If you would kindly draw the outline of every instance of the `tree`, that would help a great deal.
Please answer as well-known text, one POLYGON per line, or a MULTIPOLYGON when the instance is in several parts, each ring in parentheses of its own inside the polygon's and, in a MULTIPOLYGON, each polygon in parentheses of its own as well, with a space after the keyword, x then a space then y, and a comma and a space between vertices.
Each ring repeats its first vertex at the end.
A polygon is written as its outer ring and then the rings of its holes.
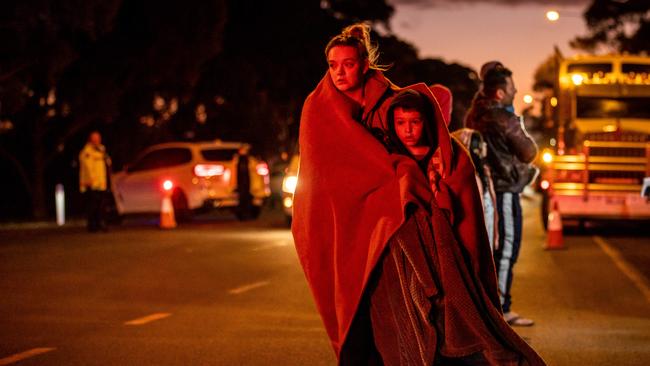
POLYGON ((161 3, 153 0, 133 1, 63 0, 55 2, 33 0, 3 2, 0 6, 0 40, 7 51, 2 53, 0 83, 0 118, 10 120, 14 127, 0 135, 5 156, 12 156, 18 167, 18 176, 28 178, 34 218, 46 215, 45 188, 54 184, 48 180, 55 173, 61 175, 61 155, 74 156, 89 129, 114 124, 110 132, 122 132, 126 147, 134 134, 133 121, 146 110, 151 110, 153 94, 176 95, 178 101, 191 94, 204 62, 220 50, 220 37, 225 16, 224 1, 216 0, 210 2, 195 0, 161 3))
POLYGON ((224 50, 207 64, 196 94, 196 103, 204 105, 207 112, 207 121, 195 127, 194 136, 228 139, 236 139, 251 142, 258 152, 269 157, 284 151, 291 151, 297 136, 300 113, 305 98, 325 73, 327 65, 323 51, 328 40, 345 26, 358 21, 367 21, 371 23, 386 23, 393 9, 383 0, 344 1, 288 0, 280 2, 246 2, 231 0, 228 4, 228 20, 224 29, 224 50))
POLYGON ((420 59, 417 50, 411 45, 393 36, 379 37, 381 56, 380 63, 390 65, 389 69, 386 73, 391 80, 401 86, 422 82, 428 85, 441 84, 450 89, 453 95, 452 115, 449 127, 452 131, 464 127, 464 117, 475 93, 478 89, 478 76, 472 69, 456 63, 448 64, 439 59, 420 59))
POLYGON ((576 37, 571 43, 572 47, 592 52, 600 48, 604 48, 610 51, 636 53, 644 51, 650 51, 650 3, 646 0, 630 0, 626 1, 614 0, 595 0, 584 14, 590 33, 585 36, 576 37))
MULTIPOLYGON (((6 51, 0 54, 0 164, 11 167, 22 184, 12 184, 13 188, 28 185, 35 217, 44 217, 47 208, 45 193, 63 178, 69 186, 75 187, 76 171, 71 165, 91 129, 102 131, 116 166, 132 159, 138 151, 152 144, 183 139, 207 140, 217 138, 250 142, 266 158, 291 150, 297 138, 299 116, 304 100, 325 73, 327 65, 323 51, 328 40, 345 26, 361 20, 387 29, 393 7, 385 0, 287 0, 279 2, 227 0, 191 0, 168 2, 149 0, 62 0, 55 2, 43 0, 10 1, 0 3, 0 41, 6 51)), ((417 49, 393 36, 376 34, 385 62, 396 65, 388 73, 401 86, 417 81, 444 83, 454 91, 456 102, 469 101, 476 87, 470 69, 433 60, 418 60, 417 49)), ((455 112, 456 120, 462 111, 459 103, 455 112)))
POLYGON ((0 61, 0 69, 4 71, 0 77, 0 116, 9 119, 14 127, 2 134, 2 142, 6 153, 14 157, 19 176, 28 178, 34 216, 41 217, 45 216, 44 175, 48 161, 55 152, 47 143, 53 128, 50 122, 57 113, 56 85, 68 65, 77 58, 81 48, 111 30, 111 22, 121 1, 85 1, 63 0, 53 4, 47 1, 32 0, 28 1, 5 1, 0 6, 0 39, 4 49, 0 61))
POLYGON ((558 73, 557 66, 558 68, 558 61, 556 55, 551 55, 535 69, 534 78, 533 90, 537 92, 541 92, 547 89, 554 89, 558 73))
POLYGON ((320 3, 327 4, 325 7, 329 8, 337 17, 346 18, 350 21, 355 22, 369 20, 378 22, 389 28, 389 20, 394 11, 394 8, 384 0, 360 0, 356 1, 344 0, 328 0, 320 3))

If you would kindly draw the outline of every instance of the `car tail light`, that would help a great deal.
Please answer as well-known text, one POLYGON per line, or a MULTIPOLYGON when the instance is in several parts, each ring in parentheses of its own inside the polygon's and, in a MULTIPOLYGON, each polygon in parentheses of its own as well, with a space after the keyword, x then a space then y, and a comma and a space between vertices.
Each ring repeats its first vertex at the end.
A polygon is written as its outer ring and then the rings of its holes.
POLYGON ((162 185, 163 190, 166 191, 170 191, 173 189, 174 185, 172 181, 170 180, 165 180, 162 185))
POLYGON ((216 164, 199 164, 194 167, 194 174, 198 177, 207 177, 223 175, 226 168, 222 165, 216 164))
POLYGON ((267 164, 263 162, 256 164, 256 171, 258 175, 264 176, 269 175, 269 169, 267 164))

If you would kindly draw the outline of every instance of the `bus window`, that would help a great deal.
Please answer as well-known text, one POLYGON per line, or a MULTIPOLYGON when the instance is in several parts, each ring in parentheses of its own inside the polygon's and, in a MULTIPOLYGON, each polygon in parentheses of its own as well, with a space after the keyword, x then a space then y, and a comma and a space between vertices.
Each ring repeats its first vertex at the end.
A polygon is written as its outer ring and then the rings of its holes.
POLYGON ((584 74, 588 74, 590 78, 595 74, 602 73, 603 77, 607 73, 611 73, 613 69, 611 63, 581 63, 577 64, 569 64, 567 67, 567 72, 573 74, 573 73, 584 74))
POLYGON ((626 64, 622 64, 622 72, 625 73, 646 74, 650 74, 650 64, 636 64, 624 63, 626 64))

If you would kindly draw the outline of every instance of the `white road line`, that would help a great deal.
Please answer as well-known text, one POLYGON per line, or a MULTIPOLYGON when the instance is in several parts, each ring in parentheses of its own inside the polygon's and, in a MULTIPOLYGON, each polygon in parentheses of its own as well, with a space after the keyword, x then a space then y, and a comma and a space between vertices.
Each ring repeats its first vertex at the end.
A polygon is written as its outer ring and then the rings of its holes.
POLYGON ((271 282, 267 281, 260 281, 262 282, 258 282, 246 285, 236 288, 232 289, 228 291, 230 294, 237 295, 244 293, 257 288, 266 286, 271 282))
POLYGON ((141 325, 152 322, 158 320, 166 318, 172 315, 171 313, 155 313, 150 315, 143 317, 131 320, 124 323, 126 325, 141 325))
POLYGON ((292 242, 284 240, 286 241, 280 241, 264 245, 251 249, 253 251, 258 251, 271 249, 275 248, 288 246, 292 242))
POLYGON ((619 250, 613 247, 602 238, 598 236, 594 236, 594 240, 608 256, 612 259, 615 264, 623 273, 640 291, 644 296, 646 300, 650 303, 650 285, 648 279, 625 260, 619 250))
POLYGON ((48 347, 42 347, 40 348, 36 348, 23 352, 12 355, 5 358, 0 359, 0 365, 7 365, 18 362, 25 359, 56 350, 56 348, 48 347))

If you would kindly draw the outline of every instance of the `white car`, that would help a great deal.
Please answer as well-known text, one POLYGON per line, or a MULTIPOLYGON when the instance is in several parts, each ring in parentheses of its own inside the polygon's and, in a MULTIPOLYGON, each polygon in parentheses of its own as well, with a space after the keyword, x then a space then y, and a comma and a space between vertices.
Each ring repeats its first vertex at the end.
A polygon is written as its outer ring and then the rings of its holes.
POLYGON ((251 145, 239 142, 223 142, 218 140, 211 142, 178 142, 155 145, 147 149, 122 171, 113 175, 111 180, 113 193, 118 214, 154 213, 160 212, 162 199, 166 189, 171 191, 171 197, 177 218, 188 218, 192 212, 199 209, 222 208, 232 208, 240 220, 257 217, 264 202, 270 195, 269 169, 266 163, 247 154, 251 145), (243 156, 248 156, 248 168, 238 165, 243 156), (247 200, 240 200, 240 191, 245 192, 246 185, 250 194, 245 196, 247 200))

